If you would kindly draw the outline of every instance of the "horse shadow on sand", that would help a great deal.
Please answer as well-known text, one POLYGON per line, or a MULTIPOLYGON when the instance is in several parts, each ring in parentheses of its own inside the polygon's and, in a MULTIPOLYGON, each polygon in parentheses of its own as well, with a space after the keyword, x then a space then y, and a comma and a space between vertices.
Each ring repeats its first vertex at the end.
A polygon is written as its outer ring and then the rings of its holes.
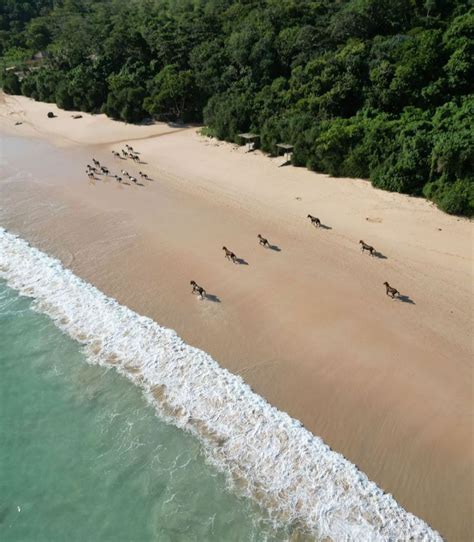
POLYGON ((221 303, 221 301, 219 297, 217 295, 206 293, 206 296, 205 294, 204 299, 215 303, 221 303))
POLYGON ((332 230, 333 228, 330 226, 326 224, 321 223, 319 226, 320 229, 328 230, 332 230))
POLYGON ((236 258, 235 261, 238 265, 247 265, 247 266, 249 265, 247 261, 245 259, 241 258, 236 258))
POLYGON ((275 245, 270 244, 267 248, 275 252, 281 252, 282 249, 277 245, 275 245))
POLYGON ((412 305, 416 305, 415 301, 411 299, 408 295, 403 295, 399 294, 395 299, 403 303, 412 304, 412 305))
POLYGON ((387 259, 387 256, 386 256, 382 253, 378 251, 374 250, 373 255, 375 257, 379 259, 387 259))

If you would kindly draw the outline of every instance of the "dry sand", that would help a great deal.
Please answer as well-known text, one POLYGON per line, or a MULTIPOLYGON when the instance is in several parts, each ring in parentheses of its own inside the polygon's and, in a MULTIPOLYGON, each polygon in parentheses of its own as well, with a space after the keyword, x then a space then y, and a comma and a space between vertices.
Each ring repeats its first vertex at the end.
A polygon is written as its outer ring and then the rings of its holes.
POLYGON ((139 127, 115 122, 100 115, 73 120, 70 113, 23 98, 0 98, 0 130, 3 135, 0 187, 0 225, 18 233, 121 302, 175 330, 189 343, 202 348, 233 372, 241 374, 256 392, 303 422, 305 426, 351 460, 410 511, 424 519, 450 541, 474 540, 472 520, 473 454, 472 319, 473 313, 472 222, 442 213, 426 201, 376 190, 363 180, 335 179, 294 167, 278 167, 283 161, 202 137, 195 128, 181 129, 162 124, 139 127), (145 171, 154 179, 139 186, 123 186, 110 179, 88 182, 84 165, 94 156, 113 170, 145 171), (117 141, 129 142, 142 154, 143 165, 112 158, 111 149, 121 149, 117 141), (201 301, 190 293, 191 278, 203 285, 215 300, 201 301), (228 246, 249 264, 234 265, 224 259, 222 245, 228 246), (385 294, 385 279, 402 292, 403 300, 391 301, 385 294), (359 238, 380 250, 378 258, 360 253, 359 238), (326 228, 314 229, 306 218, 308 212, 319 217, 326 228), (277 250, 258 247, 257 232, 267 237, 277 250), (54 111, 59 117, 47 120, 46 111, 54 111))

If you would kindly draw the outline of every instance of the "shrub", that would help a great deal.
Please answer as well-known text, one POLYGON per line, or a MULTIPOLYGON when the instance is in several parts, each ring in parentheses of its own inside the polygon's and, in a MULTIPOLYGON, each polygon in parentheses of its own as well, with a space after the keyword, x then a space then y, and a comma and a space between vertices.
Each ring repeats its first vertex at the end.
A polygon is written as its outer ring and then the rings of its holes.
POLYGON ((11 72, 7 72, 3 78, 2 87, 4 92, 8 94, 20 94, 21 90, 20 83, 18 77, 15 73, 11 72))

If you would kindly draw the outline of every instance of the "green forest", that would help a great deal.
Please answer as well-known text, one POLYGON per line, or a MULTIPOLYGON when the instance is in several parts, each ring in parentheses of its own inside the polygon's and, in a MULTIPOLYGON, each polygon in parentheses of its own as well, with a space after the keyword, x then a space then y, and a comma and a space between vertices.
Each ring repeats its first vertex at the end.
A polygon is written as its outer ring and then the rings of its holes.
POLYGON ((151 119, 204 123, 206 133, 230 141, 237 141, 238 133, 251 131, 260 135, 261 149, 274 155, 279 141, 294 145, 293 164, 329 174, 369 179, 375 187, 429 198, 448 214, 474 215, 473 133, 474 105, 474 11, 468 0, 19 0, 2 0, 0 7, 0 83, 5 92, 56 103, 60 108, 104 113, 113 118, 132 123, 151 119))

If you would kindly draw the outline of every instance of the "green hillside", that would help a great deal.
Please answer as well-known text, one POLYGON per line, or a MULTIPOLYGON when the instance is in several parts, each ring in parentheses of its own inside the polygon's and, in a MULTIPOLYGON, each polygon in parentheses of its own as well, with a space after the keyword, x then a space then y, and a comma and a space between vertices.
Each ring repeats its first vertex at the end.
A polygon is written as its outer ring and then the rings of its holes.
POLYGON ((167 121, 204 122, 209 132, 221 139, 234 140, 240 131, 258 132, 262 149, 273 154, 279 141, 294 144, 293 164, 333 175, 368 178, 378 188, 428 197, 447 213, 474 215, 473 149, 474 13, 467 0, 34 0, 4 0, 0 6, 0 59, 2 86, 6 92, 23 94, 42 101, 55 102, 62 108, 98 112, 132 123, 151 117, 167 121))

